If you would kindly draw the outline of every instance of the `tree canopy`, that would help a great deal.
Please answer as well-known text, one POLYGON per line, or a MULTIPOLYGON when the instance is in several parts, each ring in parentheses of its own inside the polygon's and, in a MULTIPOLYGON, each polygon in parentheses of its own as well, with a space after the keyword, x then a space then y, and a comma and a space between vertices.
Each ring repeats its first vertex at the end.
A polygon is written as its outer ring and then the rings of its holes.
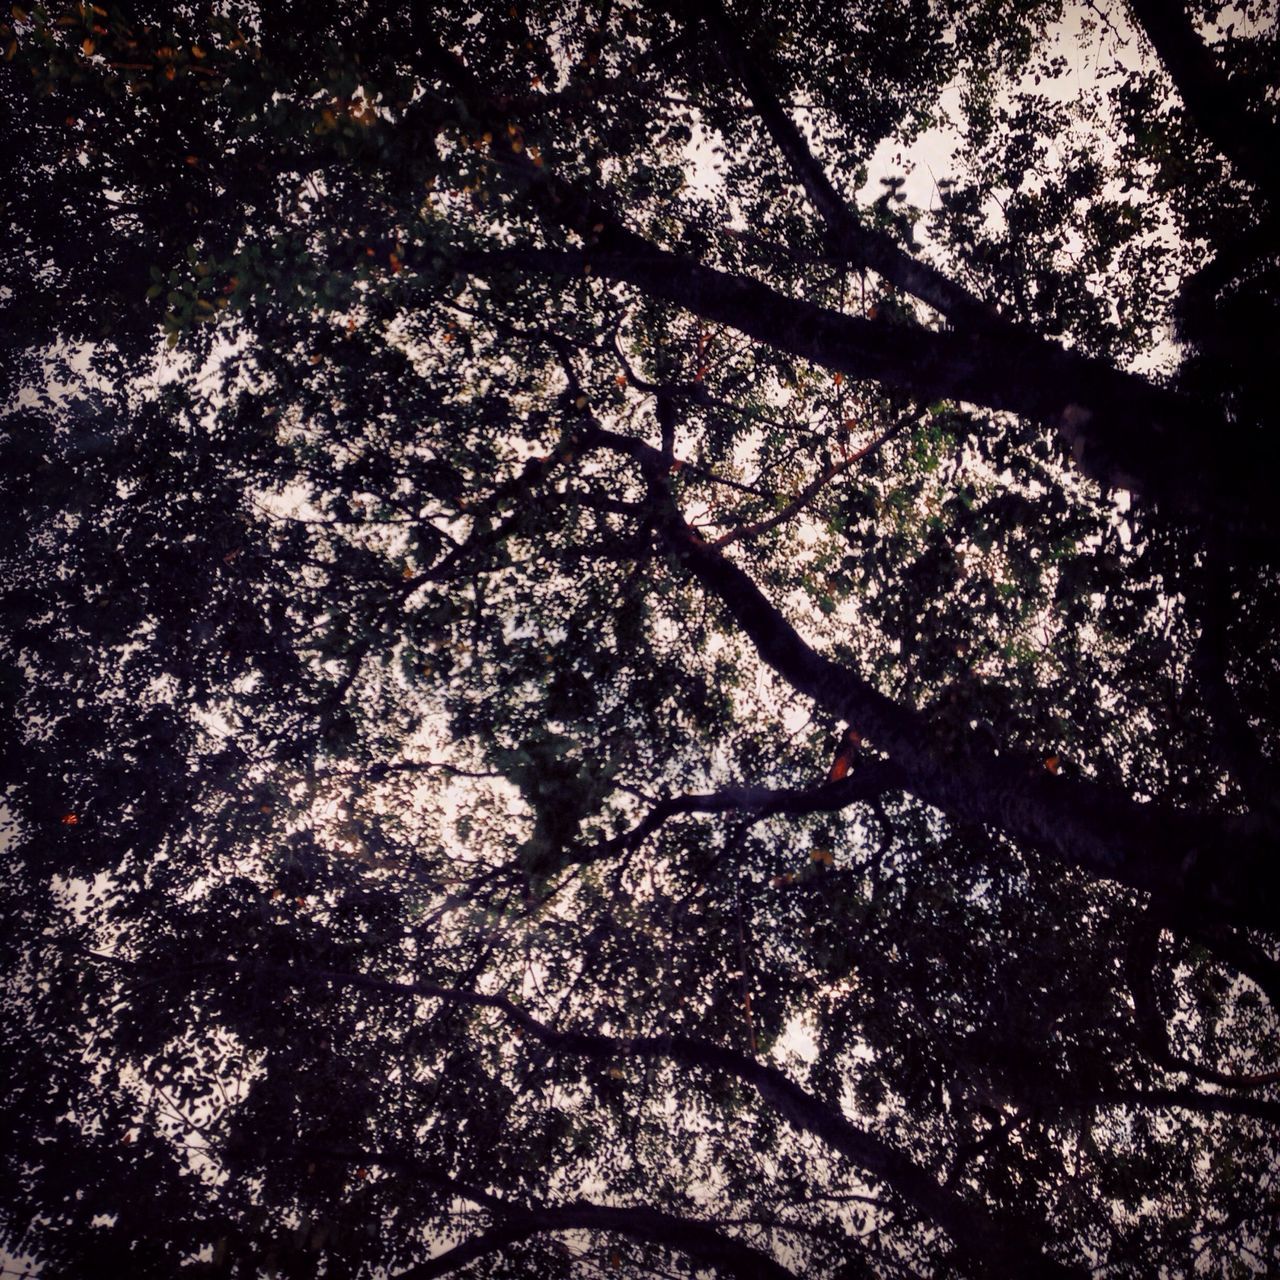
POLYGON ((1278 524, 1273 459, 1280 181, 1276 13, 1260 0, 844 0, 354 5, 335 1, 13 7, 0 35, 4 566, 4 1126, 0 1246, 42 1276, 1247 1276, 1280 1272, 1275 1177, 1280 1100, 1278 524))

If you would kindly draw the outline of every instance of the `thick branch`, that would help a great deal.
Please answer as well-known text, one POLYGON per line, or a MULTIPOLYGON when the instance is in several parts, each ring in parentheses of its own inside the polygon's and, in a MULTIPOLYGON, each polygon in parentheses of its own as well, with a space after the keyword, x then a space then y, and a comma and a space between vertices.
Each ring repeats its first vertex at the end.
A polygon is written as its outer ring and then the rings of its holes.
POLYGON ((1192 1088, 1144 1089, 1117 1089, 1104 1091, 1083 1100, 1088 1106, 1109 1106, 1142 1107, 1186 1111, 1201 1115, 1229 1114, 1247 1116, 1263 1120, 1274 1125, 1280 1124, 1280 1103, 1261 1098, 1221 1093, 1206 1093, 1192 1088))
POLYGON ((1246 103, 1196 31, 1180 0, 1130 0, 1130 7, 1176 87, 1191 118, 1242 177, 1259 188, 1274 205, 1280 195, 1280 129, 1246 103))
POLYGON ((1240 464, 1237 450, 1210 450, 1204 440, 1213 416, 1205 407, 1097 359, 1070 352, 1040 338, 1007 334, 937 332, 920 327, 881 323, 833 311, 784 295, 753 279, 725 272, 660 248, 623 227, 595 204, 587 216, 606 228, 587 252, 527 248, 460 255, 458 268, 477 275, 512 269, 578 277, 587 271, 630 285, 718 324, 729 326, 764 344, 827 369, 908 392, 922 401, 955 400, 1017 414, 1055 428, 1082 472, 1106 488, 1129 489, 1177 512, 1270 530, 1276 519, 1265 470, 1240 464))
POLYGON ((586 241, 588 250, 563 252, 530 247, 466 253, 457 258, 458 269, 477 275, 504 268, 574 276, 590 270, 739 331, 776 349, 853 377, 874 380, 927 401, 952 399, 1015 413, 1055 428, 1083 472, 1105 487, 1133 490, 1176 511, 1214 517, 1228 525, 1273 527, 1276 519, 1266 470, 1251 466, 1234 449, 1210 450, 1206 443, 1215 424, 1210 409, 1096 358, 1069 351, 1040 336, 1000 324, 990 331, 944 332, 853 317, 786 296, 765 285, 666 250, 630 230, 606 196, 585 191, 561 179, 514 144, 484 89, 451 52, 423 49, 431 68, 467 99, 478 117, 492 123, 492 160, 524 187, 547 222, 572 230, 586 241))
POLYGON ((660 532, 668 547, 707 591, 719 600, 765 660, 793 688, 877 744, 904 773, 906 789, 959 821, 993 827, 1064 862, 1151 894, 1163 917, 1276 927, 1275 862, 1271 845, 1254 831, 1248 819, 1216 818, 1135 802, 1125 794, 1085 780, 1055 777, 1027 761, 998 756, 976 739, 958 750, 940 754, 929 721, 919 711, 886 697, 849 669, 815 652, 744 571, 691 530, 672 501, 661 455, 643 442, 596 428, 587 442, 627 453, 638 461, 658 499, 660 532))

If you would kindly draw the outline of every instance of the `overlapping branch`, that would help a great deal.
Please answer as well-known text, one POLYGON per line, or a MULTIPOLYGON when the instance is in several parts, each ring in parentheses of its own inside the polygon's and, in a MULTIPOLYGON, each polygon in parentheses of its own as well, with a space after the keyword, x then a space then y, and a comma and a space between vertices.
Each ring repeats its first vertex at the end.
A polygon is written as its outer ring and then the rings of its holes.
POLYGON ((847 1119, 842 1112, 814 1096, 777 1068, 711 1042, 675 1035, 625 1037, 576 1030, 562 1031, 540 1021, 503 996, 453 988, 429 982, 402 982, 328 970, 280 969, 271 969, 274 978, 324 981, 386 997, 435 999, 494 1011, 526 1035, 554 1051, 606 1062, 622 1057, 663 1060, 736 1078, 750 1087, 796 1129, 807 1132, 886 1185, 955 1241, 963 1268, 972 1275, 1031 1274, 1065 1278, 1084 1275, 1077 1268, 1061 1264, 1044 1254, 1021 1221, 994 1216, 941 1185, 931 1174, 888 1143, 847 1119))
POLYGON ((959 821, 993 827, 1065 863, 1150 894, 1164 918, 1189 924, 1249 924, 1277 928, 1275 850, 1249 817, 1212 816, 1136 802, 1122 792, 1086 780, 1055 777, 1026 759, 1001 756, 976 738, 943 753, 926 718, 915 709, 886 697, 853 671, 814 651, 743 570, 703 539, 685 522, 671 495, 662 454, 644 442, 596 427, 586 436, 587 445, 625 453, 637 461, 655 497, 659 532, 671 552, 728 612, 761 656, 793 689, 855 728, 901 768, 907 790, 959 821))
MULTIPOLYGON (((919 326, 891 325, 834 311, 786 295, 755 279, 708 266, 700 260, 664 249, 629 228, 606 191, 588 191, 556 175, 541 158, 537 163, 505 131, 506 117, 493 108, 494 97, 454 55, 433 45, 428 36, 421 41, 424 63, 490 128, 492 163, 525 188, 534 206, 549 224, 568 229, 584 239, 586 250, 555 250, 532 245, 465 252, 455 260, 458 270, 480 276, 511 271, 572 277, 588 272, 632 286, 712 322, 731 327, 776 350, 852 377, 876 381, 924 400, 952 399, 1020 415, 1054 428, 1082 472, 1105 487, 1133 490, 1176 513, 1274 532, 1274 504, 1263 476, 1231 450, 1207 451, 1204 440, 1212 409, 1097 358, 1070 351, 1031 331, 987 319, 954 288, 947 294, 937 273, 890 244, 898 264, 886 257, 882 265, 916 290, 966 317, 963 331, 941 332, 919 326)), ((852 236, 858 224, 814 162, 793 126, 790 147, 820 205, 852 236)), ((774 122, 782 138, 783 119, 774 122)))

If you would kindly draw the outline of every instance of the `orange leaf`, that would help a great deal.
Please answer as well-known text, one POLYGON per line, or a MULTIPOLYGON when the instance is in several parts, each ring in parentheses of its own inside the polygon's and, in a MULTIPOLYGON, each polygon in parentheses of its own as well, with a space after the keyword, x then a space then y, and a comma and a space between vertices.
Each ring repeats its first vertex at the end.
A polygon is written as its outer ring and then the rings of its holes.
POLYGON ((72 811, 63 815, 60 820, 62 825, 71 826, 78 825, 79 821, 78 815, 72 811))
POLYGON ((831 782, 840 780, 847 776, 856 750, 861 744, 861 735, 854 729, 850 727, 845 730, 829 771, 827 780, 831 782))
POLYGON ((1058 774, 1060 769, 1060 758, 1057 754, 1049 756, 1045 759, 1044 764, 1045 769, 1053 774, 1058 774))
POLYGON ((90 38, 86 37, 82 43, 82 51, 85 56, 92 56, 96 47, 95 42, 90 38))

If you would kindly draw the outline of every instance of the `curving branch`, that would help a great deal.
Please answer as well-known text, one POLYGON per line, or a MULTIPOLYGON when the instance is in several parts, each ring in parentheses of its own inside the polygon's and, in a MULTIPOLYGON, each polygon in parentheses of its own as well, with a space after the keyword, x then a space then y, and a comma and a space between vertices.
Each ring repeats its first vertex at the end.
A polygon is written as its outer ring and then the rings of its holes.
POLYGON ((1280 1071, 1242 1073, 1226 1072, 1211 1068, 1174 1053, 1170 1039, 1167 1021, 1156 992, 1156 972, 1159 965, 1159 944, 1162 931, 1158 923, 1146 919, 1136 930, 1126 950, 1125 963, 1126 977, 1133 1000, 1139 1042, 1150 1058, 1164 1069, 1224 1088, 1249 1089, 1280 1083, 1280 1071))
POLYGON ((503 1210, 500 1221, 487 1231, 426 1262, 400 1273, 396 1280, 428 1280, 454 1272, 480 1258, 538 1234, 575 1230, 612 1233, 677 1251, 724 1276, 747 1280, 796 1280, 793 1272, 766 1254, 704 1222, 644 1207, 576 1203, 563 1206, 503 1210))
POLYGON ((958 1247, 960 1265, 972 1275, 1033 1274, 1055 1277, 1081 1277, 1084 1272, 1046 1256, 1020 1220, 998 1216, 965 1201, 892 1145, 849 1121, 840 1110, 814 1096, 777 1068, 711 1042, 675 1035, 622 1037, 583 1031, 561 1031, 540 1021, 503 996, 443 986, 426 981, 396 981, 338 971, 282 966, 263 967, 234 961, 216 961, 200 967, 263 972, 288 981, 323 981, 384 996, 435 999, 496 1012, 523 1033, 551 1050, 606 1062, 621 1057, 665 1060, 734 1077, 750 1086, 792 1126, 812 1135, 887 1186, 946 1233, 958 1247))
POLYGON ((397 1280, 423 1280, 451 1273, 487 1255, 501 1251, 534 1235, 574 1230, 606 1232, 672 1249, 724 1275, 745 1280, 795 1280, 794 1273, 764 1252, 724 1232, 721 1227, 732 1224, 691 1218, 647 1206, 605 1205, 579 1200, 559 1205, 508 1199, 474 1183, 459 1179, 414 1156, 385 1150, 347 1149, 307 1145, 295 1150, 302 1156, 388 1170, 426 1184, 449 1197, 471 1201, 493 1216, 489 1229, 428 1260, 398 1274, 397 1280))

